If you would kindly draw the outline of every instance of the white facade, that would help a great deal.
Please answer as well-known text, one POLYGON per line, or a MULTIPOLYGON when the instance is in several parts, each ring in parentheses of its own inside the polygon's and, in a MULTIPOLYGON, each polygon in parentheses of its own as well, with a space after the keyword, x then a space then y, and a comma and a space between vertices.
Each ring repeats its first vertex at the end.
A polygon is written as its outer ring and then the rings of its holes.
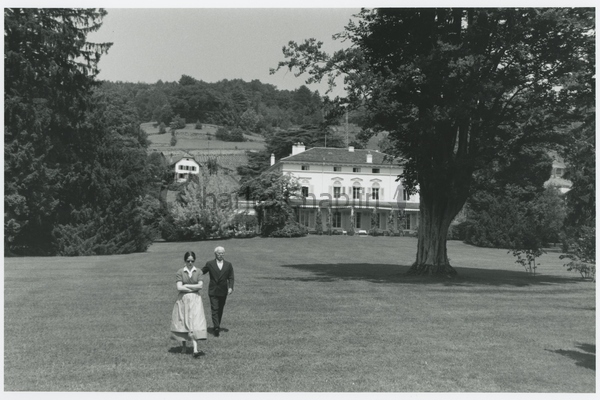
POLYGON ((544 187, 553 186, 555 187, 563 194, 569 191, 572 186, 572 182, 563 178, 564 174, 566 170, 566 166, 563 160, 556 154, 552 153, 551 156, 553 159, 552 170, 550 179, 544 183, 544 187))
POLYGON ((395 228, 399 230, 415 230, 418 222, 419 198, 418 194, 409 195, 402 185, 402 181, 395 181, 403 171, 396 163, 386 160, 384 154, 371 150, 355 150, 351 147, 343 149, 333 148, 313 148, 306 151, 301 143, 293 146, 292 155, 283 159, 271 166, 271 170, 278 170, 285 174, 291 174, 297 178, 302 187, 302 197, 291 202, 297 209, 298 221, 313 230, 316 225, 317 210, 321 211, 323 227, 326 229, 329 217, 333 229, 363 231, 378 228, 384 230, 388 228, 390 213, 397 217, 398 213, 405 216, 400 227, 395 221, 395 228))
POLYGON ((190 175, 200 175, 200 164, 190 157, 184 157, 178 161, 173 164, 174 165, 175 181, 178 182, 184 182, 190 179, 190 175))

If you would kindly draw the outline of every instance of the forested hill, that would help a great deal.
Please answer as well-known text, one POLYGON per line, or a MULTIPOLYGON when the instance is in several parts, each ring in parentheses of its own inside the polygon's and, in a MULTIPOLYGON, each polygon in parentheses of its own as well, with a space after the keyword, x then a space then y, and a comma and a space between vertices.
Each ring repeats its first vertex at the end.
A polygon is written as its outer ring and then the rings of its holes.
POLYGON ((255 80, 248 82, 238 79, 208 83, 183 74, 178 82, 159 82, 152 84, 103 81, 103 89, 131 101, 137 112, 141 122, 162 122, 168 127, 171 121, 177 116, 185 119, 188 124, 198 122, 223 126, 237 127, 254 132, 263 133, 279 129, 285 130, 294 125, 316 125, 323 121, 322 109, 323 103, 319 92, 311 92, 305 85, 293 91, 285 90, 278 90, 275 86, 255 80))

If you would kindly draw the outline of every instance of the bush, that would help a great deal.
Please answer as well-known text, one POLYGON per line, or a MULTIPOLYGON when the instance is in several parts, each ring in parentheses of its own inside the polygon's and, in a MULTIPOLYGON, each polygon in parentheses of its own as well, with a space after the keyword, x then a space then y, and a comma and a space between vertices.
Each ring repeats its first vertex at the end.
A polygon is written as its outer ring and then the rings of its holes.
POLYGON ((198 119, 195 125, 195 129, 200 130, 204 127, 203 126, 202 124, 198 119))
POLYGON ((562 259, 570 259, 571 261, 565 265, 568 271, 574 270, 579 272, 583 278, 591 278, 595 280, 596 246, 595 226, 581 226, 566 243, 567 249, 567 254, 559 256, 562 259))
POLYGON ((372 228, 374 229, 369 230, 368 234, 372 236, 384 236, 387 232, 381 229, 377 228, 372 228))
POLYGON ((320 210, 321 209, 317 210, 316 219, 315 233, 322 236, 323 232, 322 215, 320 210))
POLYGON ((178 237, 177 232, 175 225, 174 220, 171 214, 168 214, 160 220, 158 225, 160 234, 162 238, 166 241, 176 241, 178 237))
POLYGON ((209 157, 206 164, 209 172, 209 175, 216 175, 218 172, 219 166, 216 158, 214 157, 209 157))
POLYGON ((170 140, 170 144, 172 147, 176 146, 177 142, 177 138, 176 136, 172 136, 170 140))
POLYGON ((568 271, 575 271, 579 272, 583 279, 591 279, 595 280, 595 265, 582 262, 572 261, 565 265, 568 271))
POLYGON ((466 236, 466 232, 468 228, 468 224, 466 221, 461 223, 455 224, 451 224, 448 231, 447 238, 449 240, 465 240, 466 236))
POLYGON ((297 237, 302 237, 308 235, 308 230, 305 226, 300 224, 296 222, 288 222, 283 228, 277 229, 271 232, 269 236, 272 237, 284 237, 288 238, 297 237))
POLYGON ((178 115, 174 117, 171 123, 171 127, 175 129, 184 129, 186 126, 186 120, 178 115))
POLYGON ((216 139, 229 142, 241 142, 245 141, 242 129, 238 128, 235 128, 231 131, 223 127, 219 127, 215 135, 216 139))
POLYGON ((164 239, 170 241, 193 240, 200 240, 214 238, 227 238, 233 236, 234 232, 231 226, 232 215, 232 211, 228 210, 224 210, 217 207, 205 207, 201 194, 201 187, 196 183, 191 183, 183 186, 178 196, 177 201, 170 207, 168 216, 163 219, 159 224, 159 228, 164 239))
POLYGON ((162 121, 159 126, 159 134, 165 134, 167 132, 166 127, 166 126, 162 121))
POLYGON ((258 223, 258 218, 254 215, 250 215, 246 213, 238 213, 234 215, 231 221, 231 225, 234 231, 234 237, 238 238, 241 237, 253 237, 257 235, 258 223))

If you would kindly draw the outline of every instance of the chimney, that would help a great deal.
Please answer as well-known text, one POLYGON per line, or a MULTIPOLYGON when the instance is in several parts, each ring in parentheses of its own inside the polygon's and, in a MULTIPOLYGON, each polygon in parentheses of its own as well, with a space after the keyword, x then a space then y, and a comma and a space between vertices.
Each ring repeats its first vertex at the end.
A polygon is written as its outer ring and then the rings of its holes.
POLYGON ((300 154, 301 153, 305 151, 305 145, 301 142, 297 142, 299 143, 294 144, 292 148, 292 155, 300 154))
POLYGON ((369 152, 367 155, 367 157, 366 162, 368 163, 372 163, 373 161, 373 157, 371 153, 369 152))
POLYGON ((348 148, 349 152, 354 152, 354 146, 349 146, 348 148))
POLYGON ((275 164, 275 155, 272 153, 270 157, 270 164, 271 166, 275 164))

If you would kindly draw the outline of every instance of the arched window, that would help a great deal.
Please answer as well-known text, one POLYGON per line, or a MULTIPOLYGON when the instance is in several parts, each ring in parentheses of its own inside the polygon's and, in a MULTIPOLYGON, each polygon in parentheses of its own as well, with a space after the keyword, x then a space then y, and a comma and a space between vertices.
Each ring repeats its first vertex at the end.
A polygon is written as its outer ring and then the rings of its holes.
POLYGON ((342 186, 340 181, 336 180, 333 184, 333 198, 337 199, 341 197, 342 191, 342 186))
POLYGON ((354 182, 353 186, 352 187, 352 198, 355 199, 359 199, 361 198, 362 188, 359 182, 354 182))
POLYGON ((309 184, 307 180, 301 180, 301 188, 302 196, 304 197, 308 197, 309 195, 309 184))
POLYGON ((376 182, 374 182, 371 189, 371 199, 375 200, 379 200, 380 198, 380 185, 376 182))

